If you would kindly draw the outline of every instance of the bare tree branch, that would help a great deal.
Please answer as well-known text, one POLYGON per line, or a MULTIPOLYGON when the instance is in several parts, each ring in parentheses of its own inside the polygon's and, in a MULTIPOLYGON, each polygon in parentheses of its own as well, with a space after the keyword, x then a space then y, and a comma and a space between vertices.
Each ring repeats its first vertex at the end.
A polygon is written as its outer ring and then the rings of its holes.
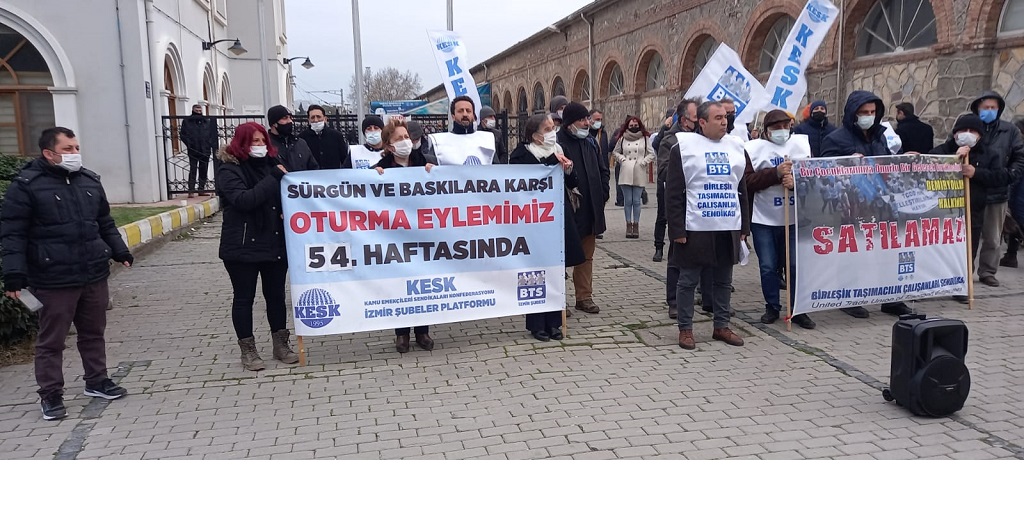
MULTIPOLYGON (((408 70, 404 73, 393 67, 387 67, 378 71, 370 70, 364 74, 364 101, 362 107, 365 112, 370 112, 369 104, 374 101, 406 100, 415 98, 419 94, 422 87, 419 75, 408 70)), ((357 96, 354 76, 350 82, 348 93, 350 97, 354 102, 357 96)))

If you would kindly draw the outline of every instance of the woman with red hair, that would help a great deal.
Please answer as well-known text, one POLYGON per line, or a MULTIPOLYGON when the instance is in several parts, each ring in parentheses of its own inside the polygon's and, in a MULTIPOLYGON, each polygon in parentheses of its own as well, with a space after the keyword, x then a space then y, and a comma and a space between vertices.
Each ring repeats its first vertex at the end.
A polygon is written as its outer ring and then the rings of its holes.
POLYGON ((266 303, 266 311, 273 341, 273 358, 288 364, 297 363, 299 357, 289 348, 285 291, 287 263, 281 207, 280 180, 288 171, 276 159, 277 153, 262 125, 250 122, 238 126, 229 145, 221 149, 218 155, 222 164, 216 175, 216 186, 221 202, 223 220, 219 252, 229 276, 233 288, 232 321, 240 349, 243 369, 255 371, 262 370, 265 366, 257 351, 253 331, 253 310, 257 278, 262 279, 262 290, 266 303))

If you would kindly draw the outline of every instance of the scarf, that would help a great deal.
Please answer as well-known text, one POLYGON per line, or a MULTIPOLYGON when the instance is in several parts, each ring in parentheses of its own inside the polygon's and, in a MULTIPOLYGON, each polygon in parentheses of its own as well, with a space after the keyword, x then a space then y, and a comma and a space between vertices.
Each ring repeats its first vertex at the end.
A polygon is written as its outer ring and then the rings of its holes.
POLYGON ((536 157, 538 161, 542 161, 554 154, 563 154, 562 148, 557 142, 553 147, 549 148, 531 142, 526 147, 528 151, 536 157))

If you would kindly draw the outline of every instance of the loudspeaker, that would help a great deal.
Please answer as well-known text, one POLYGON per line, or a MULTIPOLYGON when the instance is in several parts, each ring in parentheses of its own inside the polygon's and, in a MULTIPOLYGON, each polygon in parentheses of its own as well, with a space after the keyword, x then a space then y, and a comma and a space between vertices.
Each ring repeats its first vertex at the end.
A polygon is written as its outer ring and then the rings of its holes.
POLYGON ((958 320, 938 318, 929 319, 924 315, 911 314, 902 316, 893 326, 890 388, 882 391, 886 401, 895 401, 916 415, 938 417, 950 415, 963 407, 970 389, 970 375, 964 361, 967 352, 968 330, 965 324, 958 320))

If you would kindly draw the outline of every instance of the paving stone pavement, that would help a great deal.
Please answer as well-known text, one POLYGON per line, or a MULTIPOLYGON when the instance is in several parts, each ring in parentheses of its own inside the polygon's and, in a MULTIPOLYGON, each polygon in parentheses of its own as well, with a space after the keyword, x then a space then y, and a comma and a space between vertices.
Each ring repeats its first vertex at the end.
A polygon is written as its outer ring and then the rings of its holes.
POLYGON ((0 459, 313 458, 373 459, 676 458, 700 459, 903 458, 1024 458, 1024 354, 1018 346, 1024 334, 1024 318, 1018 310, 1024 290, 1024 269, 1000 269, 1001 288, 978 287, 978 302, 974 311, 952 301, 929 300, 915 306, 925 313, 966 320, 971 332, 968 362, 974 384, 966 407, 952 418, 917 418, 881 398, 879 390, 888 380, 890 331, 894 319, 873 309, 871 319, 857 320, 835 310, 813 315, 820 326, 812 331, 758 323, 763 307, 755 262, 736 269, 734 327, 748 342, 740 349, 710 340, 711 320, 698 312, 696 352, 679 349, 664 301, 664 263, 651 262, 655 201, 643 209, 641 240, 626 240, 621 208, 607 207, 610 229, 599 243, 595 263, 596 300, 603 308, 598 316, 574 312, 568 322, 568 340, 541 344, 528 336, 519 317, 432 326, 436 350, 397 354, 390 331, 308 339, 309 366, 291 368, 273 360, 261 302, 257 303, 257 338, 268 369, 258 373, 243 372, 230 324, 230 285, 217 256, 218 216, 187 238, 173 241, 110 281, 116 307, 108 313, 108 361, 112 373, 131 393, 126 399, 108 402, 82 396, 81 365, 70 338, 65 360, 69 418, 49 423, 40 419, 31 364, 0 368, 0 459))

